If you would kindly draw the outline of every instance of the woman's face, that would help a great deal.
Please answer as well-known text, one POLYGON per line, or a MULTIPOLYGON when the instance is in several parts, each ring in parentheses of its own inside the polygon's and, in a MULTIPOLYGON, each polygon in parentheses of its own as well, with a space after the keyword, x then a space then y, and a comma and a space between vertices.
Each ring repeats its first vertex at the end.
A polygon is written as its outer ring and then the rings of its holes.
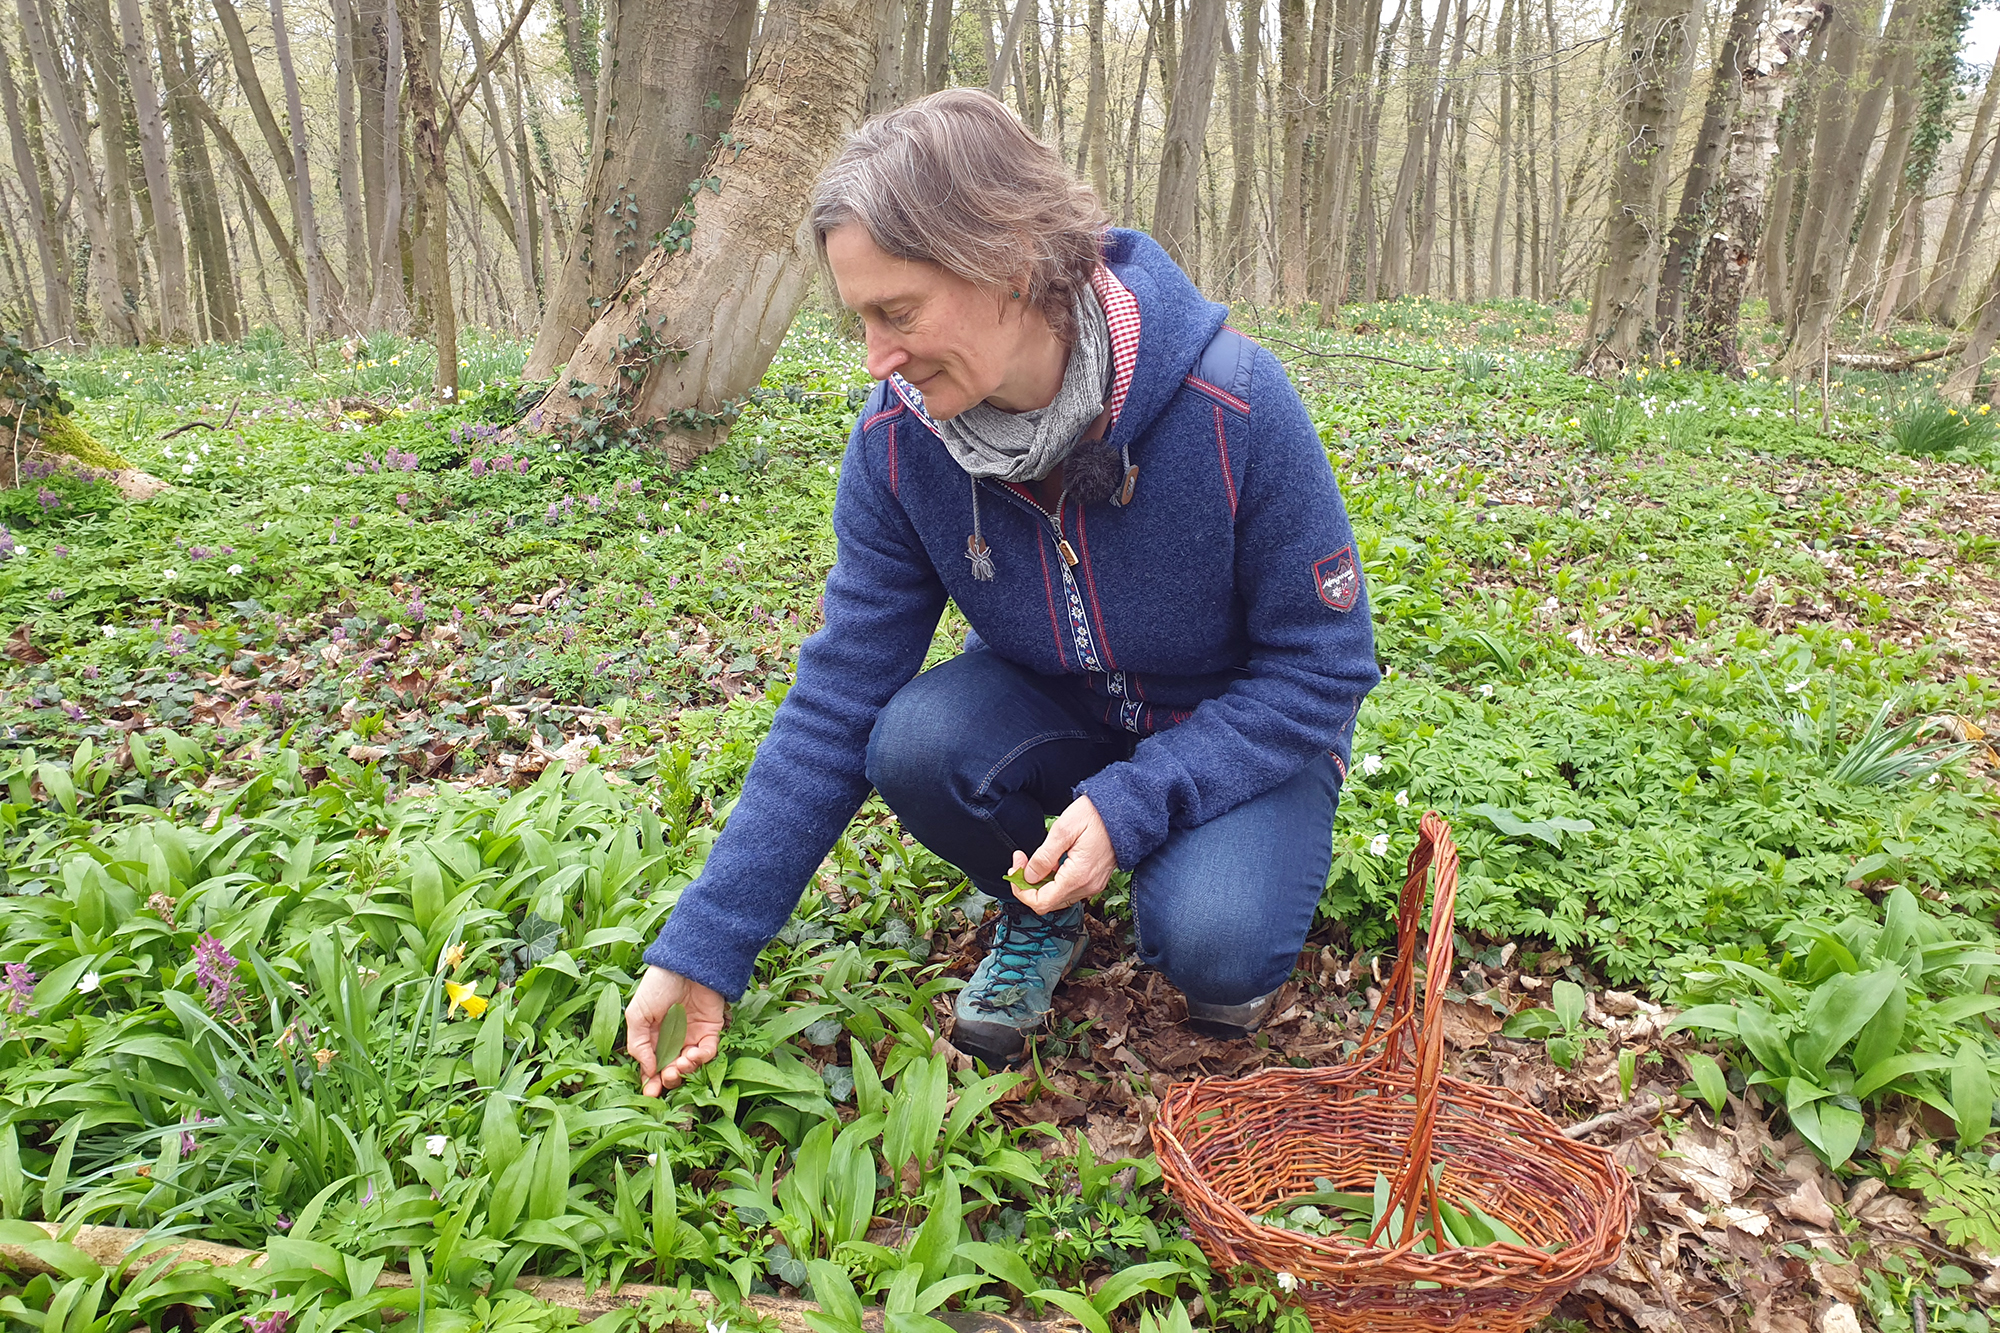
POLYGON ((1045 321, 1024 299, 1013 299, 1007 291, 981 287, 932 263, 894 258, 878 247, 863 225, 850 222, 826 234, 826 252, 842 302, 861 317, 865 335, 868 373, 878 381, 898 372, 924 395, 925 408, 933 419, 948 420, 983 400, 1009 412, 1044 407, 1054 390, 1041 391, 1052 349, 1058 384, 1064 353, 1045 321))

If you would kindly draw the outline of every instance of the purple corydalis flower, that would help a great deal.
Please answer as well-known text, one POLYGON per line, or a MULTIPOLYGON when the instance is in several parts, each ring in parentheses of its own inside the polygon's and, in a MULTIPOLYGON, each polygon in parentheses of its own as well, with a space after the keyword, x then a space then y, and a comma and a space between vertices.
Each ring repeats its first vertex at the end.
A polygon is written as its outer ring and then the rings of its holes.
POLYGON ((30 1005, 37 976, 26 964, 9 963, 4 965, 4 979, 0 979, 0 993, 7 997, 6 1010, 9 1015, 33 1015, 37 1012, 30 1005))
POLYGON ((247 1314, 240 1317, 247 1333, 286 1333, 289 1319, 288 1313, 283 1310, 276 1310, 260 1321, 247 1314))
POLYGON ((205 934, 198 939, 194 954, 197 984, 203 988, 207 1005, 213 1014, 222 1015, 234 1003, 238 961, 227 950, 220 940, 211 935, 205 934))

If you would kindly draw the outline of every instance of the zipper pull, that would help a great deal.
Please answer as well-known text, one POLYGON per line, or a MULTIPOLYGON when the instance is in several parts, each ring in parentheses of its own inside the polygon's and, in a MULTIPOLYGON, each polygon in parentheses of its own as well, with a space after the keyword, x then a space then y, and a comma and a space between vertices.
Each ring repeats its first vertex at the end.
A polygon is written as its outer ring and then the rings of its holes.
POLYGON ((1066 565, 1073 568, 1079 563, 1079 559, 1071 545, 1065 538, 1059 537, 1057 543, 1059 552, 1066 565))

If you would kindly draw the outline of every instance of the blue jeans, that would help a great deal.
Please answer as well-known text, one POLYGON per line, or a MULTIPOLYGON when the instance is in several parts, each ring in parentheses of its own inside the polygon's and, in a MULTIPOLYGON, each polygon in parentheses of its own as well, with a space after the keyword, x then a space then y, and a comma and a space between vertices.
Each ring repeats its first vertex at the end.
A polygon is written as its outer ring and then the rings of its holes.
MULTIPOLYGON (((1014 897, 1004 878, 1016 849, 1032 854, 1045 838, 1046 820, 1069 806, 1075 785, 1106 766, 1129 758, 1139 739, 1091 716, 1073 683, 1040 677, 984 648, 975 648, 914 678, 889 701, 876 722, 867 749, 867 775, 911 836, 960 869, 983 892, 1007 902, 1014 897)), ((1198 827, 1175 829, 1161 846, 1133 869, 1131 891, 1141 960, 1163 972, 1191 1001, 1232 1006, 1272 991, 1290 977, 1329 874, 1340 774, 1333 758, 1323 754, 1280 786, 1198 827)))

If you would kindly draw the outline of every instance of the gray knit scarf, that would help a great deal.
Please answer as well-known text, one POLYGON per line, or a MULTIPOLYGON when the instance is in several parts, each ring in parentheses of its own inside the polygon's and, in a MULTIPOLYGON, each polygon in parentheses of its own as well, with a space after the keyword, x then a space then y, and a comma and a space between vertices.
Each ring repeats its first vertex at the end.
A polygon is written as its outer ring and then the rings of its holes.
POLYGON ((1108 321, 1093 291, 1086 287, 1077 294, 1072 309, 1078 336, 1070 351, 1057 397, 1043 408, 1012 414, 980 401, 951 419, 934 423, 949 453, 970 476, 973 529, 966 554, 975 579, 985 581, 995 578, 994 561, 981 531, 978 487, 982 478, 1013 482, 1041 481, 1072 454, 1085 430, 1103 413, 1113 382, 1108 321))
POLYGON ((1067 457, 1086 428, 1102 413, 1113 379, 1107 318, 1093 292, 1086 286, 1078 292, 1072 309, 1079 337, 1070 352, 1060 388, 1053 402, 1042 408, 1014 414, 980 401, 951 419, 936 423, 947 449, 970 476, 1014 482, 1041 480, 1067 457))

